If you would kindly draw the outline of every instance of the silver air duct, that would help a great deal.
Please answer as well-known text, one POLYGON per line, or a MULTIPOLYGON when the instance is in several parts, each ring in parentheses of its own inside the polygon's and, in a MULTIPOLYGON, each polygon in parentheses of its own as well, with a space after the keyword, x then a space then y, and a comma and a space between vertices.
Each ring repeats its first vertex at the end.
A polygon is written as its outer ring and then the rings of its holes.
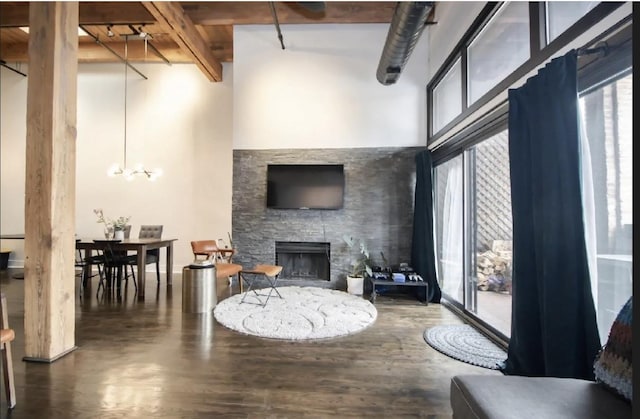
POLYGON ((406 2, 400 1, 396 6, 382 54, 377 71, 377 80, 384 85, 389 85, 395 83, 398 79, 426 24, 427 19, 434 5, 434 2, 406 2))

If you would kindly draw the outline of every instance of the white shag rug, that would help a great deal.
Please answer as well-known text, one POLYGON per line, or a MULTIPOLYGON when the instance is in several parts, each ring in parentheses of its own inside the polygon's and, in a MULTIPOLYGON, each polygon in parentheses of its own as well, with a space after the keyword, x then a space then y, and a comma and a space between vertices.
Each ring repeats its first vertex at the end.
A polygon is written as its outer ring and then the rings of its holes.
MULTIPOLYGON (((377 316, 377 311, 373 304, 362 298, 342 291, 313 287, 285 286, 276 288, 283 298, 279 298, 274 290, 265 307, 261 306, 252 291, 232 296, 218 303, 214 310, 215 319, 226 327, 241 333, 268 338, 291 340, 303 340, 329 338, 347 335, 363 330, 374 322, 377 316), (245 301, 241 303, 242 297, 247 294, 245 301)), ((268 294, 268 289, 258 290, 258 294, 264 295, 268 294)), ((267 297, 261 296, 262 301, 267 297)))

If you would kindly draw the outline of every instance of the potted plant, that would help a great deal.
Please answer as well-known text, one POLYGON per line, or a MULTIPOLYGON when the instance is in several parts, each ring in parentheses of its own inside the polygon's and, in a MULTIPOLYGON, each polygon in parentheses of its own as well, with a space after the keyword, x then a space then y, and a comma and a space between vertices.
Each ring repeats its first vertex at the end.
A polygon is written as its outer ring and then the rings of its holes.
POLYGON ((129 216, 125 217, 121 216, 114 220, 104 217, 103 210, 101 209, 94 209, 94 212, 98 218, 96 222, 104 224, 105 228, 105 237, 109 239, 111 238, 120 239, 120 240, 124 239, 124 232, 127 225, 131 217, 129 216))
POLYGON ((364 278, 372 275, 371 260, 368 250, 364 241, 355 239, 352 237, 344 235, 343 238, 350 250, 351 262, 349 273, 347 275, 347 292, 351 294, 362 295, 363 291, 364 278))

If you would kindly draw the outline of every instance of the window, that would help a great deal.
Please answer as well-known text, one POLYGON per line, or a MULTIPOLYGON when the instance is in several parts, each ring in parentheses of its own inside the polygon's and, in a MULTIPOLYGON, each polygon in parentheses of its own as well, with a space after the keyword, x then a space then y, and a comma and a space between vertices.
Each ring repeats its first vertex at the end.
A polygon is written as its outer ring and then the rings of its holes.
POLYGON ((462 87, 461 62, 459 58, 444 77, 434 89, 433 94, 434 123, 433 131, 437 132, 462 112, 462 100, 461 91, 462 87))
POLYGON ((562 1, 546 2, 547 12, 547 39, 549 43, 556 38, 588 12, 600 3, 599 2, 579 1, 562 1))
POLYGON ((633 260, 632 251, 632 232, 633 224, 632 201, 632 151, 633 147, 632 128, 632 75, 627 75, 581 97, 580 107, 585 127, 588 150, 584 157, 585 167, 583 174, 584 182, 590 184, 593 195, 593 210, 591 216, 595 230, 596 271, 591 273, 592 279, 592 289, 601 341, 606 342, 608 333, 618 311, 631 295, 633 282, 632 269, 633 260))
POLYGON ((468 151, 470 163, 469 168, 469 182, 470 188, 469 201, 470 249, 469 253, 471 272, 469 276, 469 292, 472 296, 467 298, 469 310, 508 337, 511 331, 512 249, 512 222, 508 136, 508 131, 505 130, 479 143, 468 151))
POLYGON ((510 74, 530 57, 529 9, 528 2, 512 2, 504 5, 471 43, 468 49, 468 104, 471 105, 510 74))
POLYGON ((462 303, 464 298, 463 287, 463 183, 462 156, 458 156, 436 167, 435 175, 436 181, 436 229, 438 277, 442 291, 455 301, 462 303))

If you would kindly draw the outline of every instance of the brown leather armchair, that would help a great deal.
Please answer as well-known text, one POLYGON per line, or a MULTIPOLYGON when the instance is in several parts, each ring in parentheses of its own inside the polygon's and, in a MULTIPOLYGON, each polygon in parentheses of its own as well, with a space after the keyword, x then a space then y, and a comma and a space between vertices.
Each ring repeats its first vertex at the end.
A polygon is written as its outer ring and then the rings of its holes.
MULTIPOLYGON (((195 260, 203 260, 202 257, 210 260, 215 264, 216 270, 216 279, 228 278, 231 283, 233 277, 239 274, 243 267, 238 264, 232 263, 233 254, 237 253, 235 249, 219 248, 215 240, 202 240, 198 241, 191 241, 191 245, 195 260)), ((240 292, 243 292, 242 282, 238 275, 238 282, 240 286, 240 292)))

